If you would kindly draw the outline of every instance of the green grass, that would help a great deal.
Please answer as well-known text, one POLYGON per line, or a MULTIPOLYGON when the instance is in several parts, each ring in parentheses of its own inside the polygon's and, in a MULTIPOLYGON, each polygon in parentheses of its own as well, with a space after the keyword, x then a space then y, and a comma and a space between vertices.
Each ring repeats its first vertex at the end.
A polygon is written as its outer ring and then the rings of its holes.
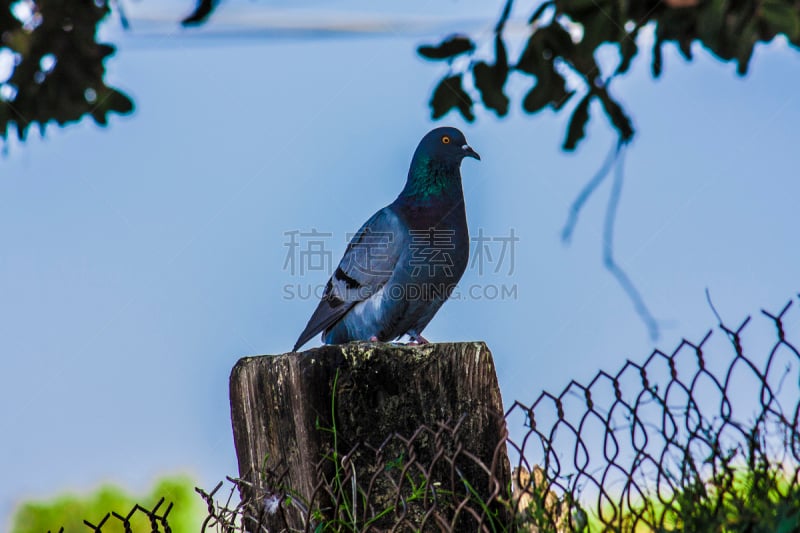
POLYGON ((637 533, 652 531, 660 533, 675 532, 764 533, 800 533, 800 482, 797 478, 797 472, 792 473, 772 464, 762 463, 751 466, 743 465, 725 470, 710 479, 703 481, 696 476, 688 477, 665 503, 650 493, 644 498, 637 498, 615 513, 610 503, 602 507, 603 520, 597 513, 596 506, 588 513, 588 532, 620 531, 637 533))
MULTIPOLYGON (((551 509, 558 507, 561 514, 569 510, 573 518, 579 513, 584 517, 578 521, 589 532, 639 532, 800 533, 800 481, 797 473, 764 462, 724 469, 710 479, 702 481, 697 477, 688 477, 666 504, 651 495, 633 500, 624 508, 618 510, 612 523, 613 508, 608 504, 603 507, 603 521, 593 506, 580 508, 577 504, 565 505, 561 497, 551 509)), ((174 505, 167 518, 174 533, 199 532, 206 513, 202 502, 193 489, 194 483, 186 477, 169 477, 159 480, 148 494, 133 496, 118 487, 107 485, 85 495, 65 494, 46 501, 32 501, 21 504, 15 511, 11 533, 32 533, 57 532, 63 525, 65 533, 90 531, 83 519, 97 525, 111 511, 126 517, 136 503, 150 509, 164 496, 165 500, 158 514, 162 515, 169 503, 174 505)), ((339 504, 335 516, 318 509, 313 513, 315 533, 363 531, 374 525, 379 531, 396 510, 392 504, 374 507, 371 513, 362 513, 369 503, 361 486, 346 475, 339 452, 333 452, 329 458, 335 465, 331 485, 339 504)), ((549 496, 532 489, 534 504, 518 516, 514 524, 504 523, 495 506, 486 506, 467 480, 462 480, 472 508, 483 511, 489 532, 533 531, 554 533, 567 530, 553 527, 560 520, 549 515, 542 504, 549 496)), ((404 470, 405 458, 401 456, 384 464, 385 472, 402 476, 404 500, 407 507, 423 510, 434 497, 440 510, 461 498, 421 477, 404 470)), ((152 531, 145 514, 136 512, 131 519, 132 532, 139 533, 152 531)), ((105 533, 125 533, 121 522, 112 516, 101 529, 105 533)))
MULTIPOLYGON (((163 496, 164 501, 156 514, 162 516, 170 503, 174 504, 168 515, 168 523, 174 533, 198 533, 206 513, 202 501, 195 492, 193 480, 185 476, 164 477, 155 483, 149 494, 133 496, 117 486, 105 485, 88 494, 63 494, 49 500, 24 502, 15 509, 12 519, 11 533, 34 533, 57 532, 62 526, 65 533, 83 533, 92 530, 83 523, 85 519, 97 526, 108 513, 115 512, 126 517, 137 503, 150 511, 163 496)), ((131 517, 132 532, 151 532, 150 522, 144 514, 137 512, 131 517)), ((103 533, 124 533, 123 523, 112 515, 102 527, 103 533)))

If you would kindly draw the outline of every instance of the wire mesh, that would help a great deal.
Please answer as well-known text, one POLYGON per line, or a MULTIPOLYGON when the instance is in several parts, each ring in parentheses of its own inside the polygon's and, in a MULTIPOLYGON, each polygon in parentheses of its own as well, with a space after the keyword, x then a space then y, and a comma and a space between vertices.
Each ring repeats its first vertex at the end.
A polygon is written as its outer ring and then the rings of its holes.
MULTIPOLYGON (((264 466, 258 488, 241 478, 229 478, 209 492, 196 488, 208 507, 202 531, 236 532, 299 531, 556 531, 800 531, 800 353, 789 337, 798 334, 800 314, 789 301, 778 313, 762 312, 756 321, 749 317, 734 329, 720 323, 718 332, 709 331, 698 342, 682 341, 671 354, 656 350, 641 363, 626 361, 616 373, 601 371, 585 385, 573 381, 558 393, 543 392, 531 403, 514 402, 504 415, 511 436, 498 443, 491 465, 468 452, 460 421, 442 422, 435 427, 423 426, 410 436, 390 435, 379 447, 360 445, 346 451, 330 449, 317 465, 318 481, 311 495, 294 493, 280 464, 264 466), (501 482, 498 473, 509 458, 514 466, 511 485, 501 482), (468 479, 463 472, 477 468, 481 474, 468 479)), ((102 533, 114 520, 130 531, 130 517, 137 512, 148 515, 153 532, 169 531, 168 516, 171 506, 162 500, 152 511, 136 505, 127 516, 111 512, 98 524, 85 523, 93 532, 102 533)))

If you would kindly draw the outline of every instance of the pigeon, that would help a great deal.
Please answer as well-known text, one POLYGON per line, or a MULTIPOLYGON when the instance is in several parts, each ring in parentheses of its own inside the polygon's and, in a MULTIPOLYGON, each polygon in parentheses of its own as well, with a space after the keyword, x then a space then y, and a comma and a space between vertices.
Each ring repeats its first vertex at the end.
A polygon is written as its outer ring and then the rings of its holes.
POLYGON ((469 238, 461 179, 460 166, 465 156, 480 160, 479 154, 467 144, 464 134, 454 127, 439 127, 426 134, 414 152, 405 186, 395 201, 375 213, 358 231, 349 243, 343 257, 328 282, 318 305, 294 347, 295 352, 320 332, 325 344, 342 344, 353 341, 389 342, 407 334, 414 345, 428 342, 422 335, 423 330, 450 295, 466 269, 469 253, 469 238))

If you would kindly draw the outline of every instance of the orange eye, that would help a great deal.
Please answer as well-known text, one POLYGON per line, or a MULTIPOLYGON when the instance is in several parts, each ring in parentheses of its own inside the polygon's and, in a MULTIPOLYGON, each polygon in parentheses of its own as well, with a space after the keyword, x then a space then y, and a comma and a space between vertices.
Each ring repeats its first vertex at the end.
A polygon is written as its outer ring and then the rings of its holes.
POLYGON ((449 136, 445 135, 444 135, 441 140, 442 143, 445 144, 449 144, 451 140, 449 136))

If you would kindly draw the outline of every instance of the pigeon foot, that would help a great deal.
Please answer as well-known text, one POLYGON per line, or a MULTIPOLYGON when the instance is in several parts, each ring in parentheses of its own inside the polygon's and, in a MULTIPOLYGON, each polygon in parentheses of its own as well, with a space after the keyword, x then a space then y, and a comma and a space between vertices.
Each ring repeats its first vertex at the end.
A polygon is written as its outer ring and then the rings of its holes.
POLYGON ((428 344, 430 342, 421 335, 417 335, 413 337, 412 337, 410 343, 409 341, 408 345, 414 346, 428 344))

